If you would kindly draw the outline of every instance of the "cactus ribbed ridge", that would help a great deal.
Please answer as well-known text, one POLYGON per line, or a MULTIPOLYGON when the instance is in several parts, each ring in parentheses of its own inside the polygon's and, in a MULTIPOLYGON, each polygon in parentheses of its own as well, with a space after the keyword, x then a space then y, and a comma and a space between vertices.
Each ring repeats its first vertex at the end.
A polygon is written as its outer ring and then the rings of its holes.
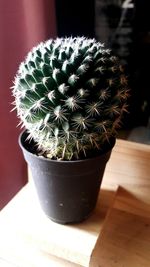
POLYGON ((127 80, 122 67, 116 57, 112 55, 111 51, 107 49, 99 42, 94 39, 88 39, 84 37, 79 37, 71 38, 59 38, 40 43, 29 52, 24 62, 21 63, 14 82, 13 90, 13 94, 15 98, 15 106, 23 127, 27 129, 29 134, 29 138, 33 138, 38 146, 38 151, 42 151, 43 156, 53 159, 69 160, 82 158, 93 152, 101 149, 105 141, 109 141, 112 136, 116 136, 117 131, 120 126, 123 114, 127 109, 128 87, 127 80))

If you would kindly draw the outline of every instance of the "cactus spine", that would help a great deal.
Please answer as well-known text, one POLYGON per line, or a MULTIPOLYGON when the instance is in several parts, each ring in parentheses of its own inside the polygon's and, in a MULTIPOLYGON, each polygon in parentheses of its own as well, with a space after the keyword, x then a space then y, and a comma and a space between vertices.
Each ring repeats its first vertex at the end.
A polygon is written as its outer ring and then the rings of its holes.
POLYGON ((85 157, 101 149, 105 141, 109 141, 112 136, 116 136, 117 131, 121 123, 123 113, 127 111, 128 86, 126 77, 124 74, 123 69, 116 57, 112 55, 111 51, 98 42, 94 39, 87 39, 83 37, 71 38, 59 38, 40 43, 29 52, 25 60, 20 66, 14 81, 13 94, 15 98, 15 106, 23 127, 27 129, 29 133, 29 138, 33 138, 38 146, 38 150, 44 156, 53 159, 61 159, 65 160, 78 159, 85 157))

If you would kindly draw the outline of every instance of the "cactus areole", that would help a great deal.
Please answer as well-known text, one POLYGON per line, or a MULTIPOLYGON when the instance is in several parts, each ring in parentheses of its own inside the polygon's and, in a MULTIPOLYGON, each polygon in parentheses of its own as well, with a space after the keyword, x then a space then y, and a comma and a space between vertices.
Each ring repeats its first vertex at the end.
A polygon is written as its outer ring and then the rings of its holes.
POLYGON ((73 160, 86 158, 95 154, 103 148, 104 143, 109 142, 110 138, 116 136, 117 131, 120 126, 122 117, 127 108, 128 88, 126 77, 117 57, 113 56, 110 50, 104 47, 104 45, 94 39, 88 39, 84 37, 69 38, 59 38, 40 43, 29 52, 24 62, 21 63, 14 81, 13 92, 15 99, 15 107, 23 127, 28 131, 28 139, 33 139, 36 144, 36 154, 39 154, 46 158, 64 160, 73 160))
POLYGON ((127 108, 128 89, 127 80, 122 67, 116 57, 112 55, 111 51, 95 40, 82 37, 71 38, 59 38, 40 43, 37 47, 34 47, 20 66, 14 81, 13 92, 15 99, 14 104, 23 127, 26 129, 20 136, 20 145, 22 149, 26 160, 31 170, 32 175, 43 210, 54 221, 60 223, 73 223, 82 221, 89 216, 95 207, 98 196, 99 190, 106 164, 110 157, 112 148, 114 145, 117 131, 120 126, 123 115, 127 108))

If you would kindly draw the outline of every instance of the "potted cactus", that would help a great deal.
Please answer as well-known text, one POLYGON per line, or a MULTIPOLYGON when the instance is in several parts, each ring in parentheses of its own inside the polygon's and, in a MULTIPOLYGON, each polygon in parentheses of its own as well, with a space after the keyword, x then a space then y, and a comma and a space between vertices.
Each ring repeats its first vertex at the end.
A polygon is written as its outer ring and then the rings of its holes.
POLYGON ((87 218, 93 210, 95 206, 105 166, 109 158, 115 142, 117 131, 120 126, 123 115, 127 108, 128 89, 127 80, 122 67, 116 57, 112 55, 111 51, 95 40, 83 37, 71 38, 59 38, 42 42, 31 50, 28 54, 25 60, 20 66, 14 81, 13 92, 15 99, 15 106, 18 115, 25 130, 20 136, 19 142, 32 173, 42 207, 47 215, 56 222, 61 223, 70 223, 79 222, 87 218))

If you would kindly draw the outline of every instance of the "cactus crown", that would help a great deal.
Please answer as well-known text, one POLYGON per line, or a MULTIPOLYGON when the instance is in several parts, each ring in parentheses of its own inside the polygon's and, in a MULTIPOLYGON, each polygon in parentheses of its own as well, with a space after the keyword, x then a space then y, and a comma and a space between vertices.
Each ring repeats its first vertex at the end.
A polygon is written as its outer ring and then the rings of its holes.
POLYGON ((79 159, 84 155, 85 157, 91 152, 100 150, 105 141, 109 141, 112 136, 116 136, 117 130, 120 126, 123 113, 126 112, 128 93, 128 89, 126 77, 124 74, 123 69, 116 57, 112 55, 110 50, 105 48, 102 44, 93 39, 88 39, 83 37, 71 38, 59 38, 40 43, 38 46, 33 48, 28 54, 26 59, 20 66, 14 81, 13 92, 17 113, 23 125, 29 132, 29 138, 33 138, 45 157, 64 160, 79 159))

